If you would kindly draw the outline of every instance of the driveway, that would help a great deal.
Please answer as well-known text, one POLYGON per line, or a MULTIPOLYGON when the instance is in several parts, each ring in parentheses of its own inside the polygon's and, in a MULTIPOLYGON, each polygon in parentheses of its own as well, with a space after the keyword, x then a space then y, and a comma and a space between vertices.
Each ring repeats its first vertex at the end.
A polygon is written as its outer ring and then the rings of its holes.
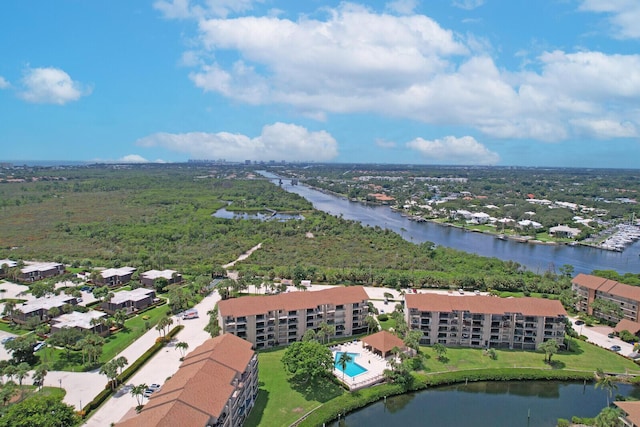
POLYGON ((615 332, 612 327, 604 326, 595 326, 589 327, 585 325, 576 325, 577 318, 570 318, 574 329, 579 334, 587 337, 587 341, 601 347, 608 349, 615 345, 620 346, 621 350, 619 354, 628 357, 633 351, 633 345, 623 341, 617 337, 609 338, 608 334, 615 332))

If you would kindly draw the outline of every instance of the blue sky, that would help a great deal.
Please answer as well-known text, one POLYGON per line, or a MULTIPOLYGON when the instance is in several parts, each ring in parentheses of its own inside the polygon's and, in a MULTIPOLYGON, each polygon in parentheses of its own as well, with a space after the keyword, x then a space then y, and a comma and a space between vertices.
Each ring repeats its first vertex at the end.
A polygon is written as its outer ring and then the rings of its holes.
POLYGON ((640 3, 636 0, 410 0, 351 2, 308 0, 101 0, 4 0, 0 5, 0 134, 1 160, 44 160, 170 162, 203 159, 340 162, 640 168, 640 3))

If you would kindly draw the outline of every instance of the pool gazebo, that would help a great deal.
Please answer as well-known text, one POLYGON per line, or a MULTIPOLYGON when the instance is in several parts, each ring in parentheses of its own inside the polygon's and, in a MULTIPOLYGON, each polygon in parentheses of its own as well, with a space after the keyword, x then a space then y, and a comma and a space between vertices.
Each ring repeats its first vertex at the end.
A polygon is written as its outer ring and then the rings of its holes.
POLYGON ((387 331, 381 331, 361 339, 363 347, 376 354, 386 359, 388 357, 392 355, 391 351, 396 347, 406 353, 407 348, 402 339, 387 331))

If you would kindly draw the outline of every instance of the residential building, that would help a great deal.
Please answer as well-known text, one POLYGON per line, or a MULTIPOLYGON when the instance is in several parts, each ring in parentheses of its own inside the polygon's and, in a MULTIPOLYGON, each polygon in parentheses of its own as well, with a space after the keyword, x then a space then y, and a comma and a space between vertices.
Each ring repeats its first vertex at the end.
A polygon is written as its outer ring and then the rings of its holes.
POLYGON ((176 426, 209 427, 240 427, 253 407, 258 393, 258 359, 249 342, 229 334, 225 334, 208 340, 186 356, 178 371, 168 379, 159 391, 152 394, 148 402, 138 414, 129 414, 116 426, 121 427, 172 427, 176 426))
POLYGON ((182 276, 177 272, 173 270, 150 270, 145 272, 140 275, 140 280, 143 286, 150 287, 155 287, 156 281, 160 279, 165 279, 168 283, 166 284, 173 284, 182 282, 182 276))
POLYGON ((576 306, 577 310, 617 323, 623 318, 636 322, 640 321, 638 314, 638 308, 640 301, 640 287, 628 285, 612 280, 598 277, 581 273, 572 279, 572 288, 576 294, 578 299, 576 306), (615 303, 622 310, 623 316, 619 317, 613 313, 601 313, 596 311, 592 308, 592 304, 597 298, 615 303))
POLYGON ((141 288, 137 288, 132 290, 115 292, 110 300, 102 302, 101 307, 106 313, 113 314, 116 310, 124 309, 129 314, 143 309, 153 304, 156 297, 155 291, 153 289, 141 288))
POLYGON ((119 268, 113 268, 102 270, 96 279, 96 284, 112 287, 118 286, 126 284, 130 281, 133 274, 136 270, 136 268, 130 267, 121 267, 119 268))
POLYGON ((361 338, 363 348, 364 348, 381 357, 385 358, 392 356, 395 348, 404 353, 409 353, 409 350, 402 339, 391 333, 383 330, 368 336, 361 338))
POLYGON ((407 294, 405 315, 408 324, 412 330, 421 330, 423 334, 420 343, 428 345, 438 343, 448 346, 460 346, 485 348, 490 347, 516 349, 533 350, 542 342, 551 339, 556 340, 560 346, 564 343, 566 312, 561 303, 555 300, 532 298, 501 298, 481 295, 463 296, 432 294, 407 294))
POLYGON ((338 286, 324 290, 291 292, 267 296, 255 296, 224 300, 218 303, 218 320, 223 333, 231 333, 250 342, 257 348, 265 348, 288 344, 302 339, 305 332, 310 329, 318 331, 323 322, 335 327, 334 337, 348 336, 368 332, 365 320, 368 309, 367 305, 368 295, 362 286, 343 287, 338 286))
POLYGON ((56 332, 64 328, 74 328, 83 331, 93 332, 103 335, 109 334, 109 328, 104 323, 99 321, 99 319, 106 318, 107 314, 106 313, 94 310, 91 310, 85 313, 74 311, 70 313, 60 315, 52 321, 51 330, 52 333, 56 332))
POLYGON ((640 427, 640 401, 614 401, 613 403, 620 409, 622 410, 624 415, 620 418, 623 423, 625 427, 640 427))
POLYGON ((42 263, 30 263, 22 268, 18 277, 19 280, 25 282, 32 282, 46 278, 64 274, 65 268, 63 264, 54 262, 46 262, 42 263))
POLYGON ((77 305, 77 299, 71 295, 61 294, 56 296, 44 297, 29 301, 17 306, 13 316, 14 321, 18 323, 25 323, 31 318, 36 317, 41 322, 47 321, 56 316, 50 316, 50 310, 56 308, 58 312, 58 315, 63 313, 63 309, 65 305, 77 305))
POLYGON ((560 225, 549 228, 549 234, 559 238, 575 238, 581 233, 580 229, 567 226, 563 225, 560 225))

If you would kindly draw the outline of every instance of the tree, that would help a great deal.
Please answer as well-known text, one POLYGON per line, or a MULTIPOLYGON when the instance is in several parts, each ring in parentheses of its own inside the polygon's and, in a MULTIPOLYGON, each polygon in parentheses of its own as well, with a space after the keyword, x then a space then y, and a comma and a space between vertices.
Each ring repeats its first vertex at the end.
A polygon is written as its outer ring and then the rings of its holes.
POLYGON ((605 316, 619 319, 623 318, 623 312, 621 307, 616 303, 610 300, 600 298, 596 298, 590 305, 594 312, 594 314, 599 314, 601 318, 605 316))
POLYGON ((291 380, 295 382, 304 384, 315 381, 320 378, 327 377, 331 374, 333 366, 333 356, 330 350, 325 346, 315 341, 293 342, 285 352, 282 358, 282 362, 286 371, 291 375, 291 380))
POLYGON ((15 312, 16 306, 16 302, 13 300, 8 300, 4 303, 3 316, 8 316, 11 322, 13 322, 13 317, 15 312))
POLYGON ((543 342, 538 345, 538 350, 545 352, 545 362, 550 364, 552 356, 558 352, 559 346, 556 340, 550 339, 543 342))
POLYGON ((622 412, 618 408, 610 407, 606 407, 597 415, 594 421, 594 425, 597 427, 623 427, 624 425, 620 418, 622 416, 622 412))
POLYGON ((55 292, 55 285, 53 282, 45 281, 41 281, 35 283, 30 286, 30 290, 32 294, 35 298, 40 298, 49 295, 53 295, 55 292))
POLYGON ((597 374, 598 378, 595 384, 595 388, 600 388, 607 391, 607 406, 611 405, 610 404, 610 400, 613 395, 613 391, 617 391, 618 387, 615 381, 615 377, 608 375, 604 374, 600 369, 597 374))
POLYGON ((423 334, 418 329, 414 331, 408 331, 405 336, 404 340, 404 344, 408 347, 414 350, 418 353, 420 352, 420 340, 423 334))
POLYGON ((18 382, 20 389, 21 397, 22 395, 22 383, 24 379, 28 376, 28 373, 30 369, 30 365, 24 362, 21 362, 16 368, 15 376, 18 381, 18 382))
POLYGON ((119 309, 114 312, 113 318, 115 322, 119 327, 123 327, 125 322, 127 318, 127 313, 125 309, 119 309))
POLYGON ((106 363, 100 368, 99 373, 107 377, 112 390, 114 390, 116 386, 117 379, 118 373, 118 367, 113 360, 106 363))
POLYGON ((34 334, 29 334, 17 337, 14 339, 9 341, 4 344, 6 350, 12 354, 13 363, 18 364, 22 362, 26 362, 32 365, 35 361, 34 350, 37 340, 34 334))
POLYGON ((365 322, 367 326, 367 333, 369 334, 373 332, 377 332, 379 329, 379 325, 374 316, 369 315, 365 317, 365 322))
MULTIPOLYGON (((18 387, 16 383, 12 381, 7 381, 0 389, 0 401, 1 399, 5 407, 18 392, 18 387)), ((0 426, 3 419, 4 418, 0 417, 0 426)))
POLYGON ((50 336, 49 341, 51 344, 64 347, 66 350, 66 354, 68 358, 72 347, 76 345, 83 337, 83 333, 77 329, 68 327, 64 327, 59 330, 55 332, 50 336))
POLYGON ((204 328, 205 331, 209 333, 212 338, 218 336, 220 333, 220 327, 218 321, 218 309, 217 304, 213 309, 208 311, 209 319, 208 324, 204 328))
POLYGON ((48 395, 35 395, 19 403, 12 405, 0 418, 0 427, 26 427, 37 426, 42 427, 73 426, 78 424, 80 420, 78 418, 73 407, 64 403, 58 398, 48 395))
POLYGON ((334 325, 330 325, 326 322, 322 321, 319 325, 319 329, 317 333, 317 335, 320 339, 322 343, 324 343, 326 338, 328 343, 329 338, 335 335, 336 330, 334 325))
POLYGON ((353 361, 353 357, 348 353, 346 352, 342 352, 339 357, 337 361, 338 365, 340 366, 342 371, 343 380, 344 382, 344 377, 347 365, 352 361, 353 361))
POLYGON ((181 341, 183 342, 178 342, 175 346, 176 349, 180 351, 181 357, 184 357, 186 352, 189 347, 189 345, 187 342, 181 341))
POLYGON ((302 338, 302 341, 312 341, 317 340, 317 336, 316 332, 312 329, 307 329, 304 334, 302 338))
POLYGON ((44 364, 42 364, 37 367, 36 368, 32 377, 33 380, 35 385, 36 385, 41 389, 42 389, 44 381, 45 378, 48 372, 48 365, 44 364))
POLYGON ((173 324, 174 322, 172 318, 168 316, 165 316, 159 320, 157 325, 156 326, 156 330, 161 331, 161 336, 166 336, 166 330, 169 326, 173 324))
POLYGON ((173 313, 177 313, 183 311, 189 307, 189 302, 191 298, 191 294, 183 288, 173 288, 168 292, 169 305, 173 313))
POLYGON ((112 361, 116 367, 118 371, 118 374, 121 374, 124 367, 128 365, 128 360, 123 356, 119 356, 119 357, 115 359, 112 361))
POLYGON ((131 388, 130 394, 135 397, 138 404, 138 407, 142 405, 142 401, 144 393, 147 388, 147 385, 143 383, 143 384, 136 385, 131 388))
POLYGON ((438 360, 443 361, 445 360, 447 349, 444 345, 440 343, 437 343, 433 345, 433 349, 437 356, 438 360))

